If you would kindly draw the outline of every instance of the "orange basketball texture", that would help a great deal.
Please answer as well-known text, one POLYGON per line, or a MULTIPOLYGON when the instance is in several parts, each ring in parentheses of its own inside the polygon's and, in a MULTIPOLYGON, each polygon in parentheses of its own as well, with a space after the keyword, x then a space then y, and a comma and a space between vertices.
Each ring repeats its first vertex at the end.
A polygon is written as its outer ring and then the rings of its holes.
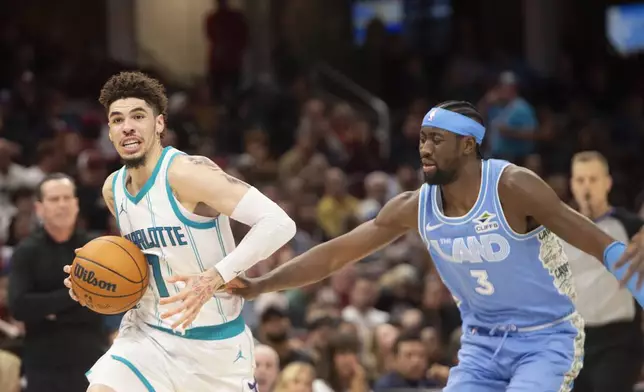
POLYGON ((77 252, 71 267, 71 274, 72 288, 80 303, 97 313, 106 314, 118 314, 128 310, 135 306, 147 290, 149 281, 148 264, 145 255, 135 244, 122 237, 114 236, 103 236, 90 241, 77 252))

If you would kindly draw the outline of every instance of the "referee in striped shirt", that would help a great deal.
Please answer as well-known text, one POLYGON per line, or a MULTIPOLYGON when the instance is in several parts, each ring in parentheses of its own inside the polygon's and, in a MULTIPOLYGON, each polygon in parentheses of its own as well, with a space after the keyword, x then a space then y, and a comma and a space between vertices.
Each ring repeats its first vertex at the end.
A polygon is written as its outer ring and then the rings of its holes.
MULTIPOLYGON (((574 384, 573 392, 632 392, 639 375, 642 363, 643 347, 641 320, 641 309, 626 288, 620 289, 617 279, 606 270, 602 264, 589 255, 565 243, 566 250, 575 281, 577 294, 577 309, 586 321, 586 333, 584 365, 574 384)), ((608 163, 604 156, 594 151, 586 151, 577 154, 572 158, 571 177, 571 190, 580 212, 593 221, 602 229, 616 239, 627 243, 640 229, 644 223, 638 216, 622 209, 612 207, 607 200, 612 184, 608 163)))

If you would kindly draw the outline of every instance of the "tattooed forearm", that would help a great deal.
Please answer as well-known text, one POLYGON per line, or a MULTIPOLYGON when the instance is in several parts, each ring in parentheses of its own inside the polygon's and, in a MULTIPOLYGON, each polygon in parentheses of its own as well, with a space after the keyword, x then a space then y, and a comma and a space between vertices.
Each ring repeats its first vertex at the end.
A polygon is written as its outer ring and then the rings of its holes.
POLYGON ((206 166, 210 169, 219 173, 231 184, 242 185, 248 188, 251 186, 243 181, 236 178, 226 173, 217 165, 211 160, 205 157, 201 156, 191 156, 187 159, 192 163, 198 165, 202 165, 206 166))

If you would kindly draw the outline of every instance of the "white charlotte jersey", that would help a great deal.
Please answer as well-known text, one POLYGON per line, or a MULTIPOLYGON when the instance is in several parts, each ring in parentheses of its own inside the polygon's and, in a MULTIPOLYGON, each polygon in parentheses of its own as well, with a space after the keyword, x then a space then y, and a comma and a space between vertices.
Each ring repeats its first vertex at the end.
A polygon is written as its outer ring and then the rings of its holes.
MULTIPOLYGON (((113 179, 114 206, 118 226, 122 235, 137 245, 145 254, 149 265, 150 277, 149 287, 136 309, 132 310, 136 316, 151 326, 169 331, 172 322, 177 318, 162 320, 159 315, 179 305, 178 303, 163 306, 159 304, 160 297, 166 297, 179 293, 181 286, 165 282, 165 278, 175 275, 196 275, 214 266, 236 247, 227 216, 221 215, 215 219, 195 215, 184 208, 175 198, 168 182, 167 171, 174 158, 184 153, 171 147, 166 147, 148 180, 137 195, 130 195, 125 186, 128 175, 125 166, 117 171, 113 179)), ((187 334, 198 335, 208 334, 212 329, 207 328, 239 320, 243 301, 241 297, 219 292, 203 306, 197 318, 186 331, 187 334)), ((206 335, 197 338, 208 338, 206 335)))

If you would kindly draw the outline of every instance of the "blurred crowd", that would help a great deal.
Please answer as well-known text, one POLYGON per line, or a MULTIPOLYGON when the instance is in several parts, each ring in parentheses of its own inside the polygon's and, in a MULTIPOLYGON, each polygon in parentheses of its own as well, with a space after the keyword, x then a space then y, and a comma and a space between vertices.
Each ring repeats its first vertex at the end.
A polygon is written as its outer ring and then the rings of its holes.
MULTIPOLYGON (((356 71, 346 71, 355 81, 387 102, 391 110, 390 156, 383 155, 372 116, 349 100, 329 99, 309 77, 307 66, 284 66, 295 61, 282 51, 276 59, 277 77, 273 84, 239 84, 223 95, 217 84, 202 80, 187 88, 169 83, 168 135, 163 142, 187 152, 210 157, 231 174, 251 183, 282 206, 297 223, 298 232, 289 244, 248 271, 249 276, 259 276, 317 244, 340 235, 376 215, 385 202, 398 193, 419 188, 418 129, 424 115, 433 104, 445 100, 468 100, 479 105, 489 128, 483 155, 507 158, 524 165, 540 175, 568 202, 568 173, 571 155, 582 150, 598 150, 610 159, 614 184, 611 202, 637 211, 642 205, 644 126, 644 75, 614 76, 615 60, 590 62, 563 54, 555 77, 540 79, 519 59, 506 54, 484 57, 478 53, 474 34, 465 26, 461 27, 452 53, 438 62, 407 49, 399 37, 386 34, 382 25, 374 21, 364 45, 355 51, 356 71)), ((450 366, 455 365, 460 335, 460 314, 432 266, 419 236, 409 234, 374 255, 320 283, 287 292, 265 294, 245 305, 245 317, 259 343, 256 354, 258 390, 281 392, 307 390, 345 392, 377 391, 409 384, 426 389, 443 386, 450 366)), ((55 35, 39 37, 8 24, 0 27, 0 216, 0 355, 19 354, 24 328, 6 310, 6 286, 13 248, 39 223, 34 211, 34 188, 47 173, 62 171, 75 177, 80 205, 79 225, 95 235, 116 234, 115 226, 100 194, 104 179, 121 164, 108 139, 103 109, 96 103, 100 86, 112 73, 130 66, 116 63, 88 48, 69 48, 55 35)), ((116 330, 119 318, 106 318, 106 334, 116 330)), ((243 224, 233 227, 238 241, 246 233, 243 224)))

